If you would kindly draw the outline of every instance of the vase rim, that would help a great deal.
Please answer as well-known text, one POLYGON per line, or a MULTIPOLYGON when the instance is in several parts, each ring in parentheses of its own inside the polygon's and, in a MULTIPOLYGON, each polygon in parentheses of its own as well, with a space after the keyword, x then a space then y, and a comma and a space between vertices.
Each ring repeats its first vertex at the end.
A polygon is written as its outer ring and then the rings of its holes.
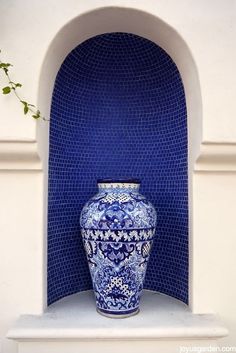
POLYGON ((113 178, 115 179, 109 178, 106 178, 102 179, 97 179, 97 184, 107 184, 118 183, 127 184, 125 183, 130 184, 140 184, 140 180, 135 178, 113 178))

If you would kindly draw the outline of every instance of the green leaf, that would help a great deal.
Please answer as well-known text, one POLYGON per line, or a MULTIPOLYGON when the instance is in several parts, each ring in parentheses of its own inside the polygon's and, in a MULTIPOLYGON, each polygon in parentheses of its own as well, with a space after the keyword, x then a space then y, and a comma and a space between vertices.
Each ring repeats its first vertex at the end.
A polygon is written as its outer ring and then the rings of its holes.
POLYGON ((23 100, 19 101, 24 105, 24 114, 27 114, 29 110, 28 103, 25 101, 21 101, 23 100))
POLYGON ((6 75, 8 74, 8 67, 13 65, 9 64, 11 63, 5 63, 1 62, 0 65, 0 69, 3 69, 6 75))
POLYGON ((22 87, 22 84, 13 82, 14 81, 9 81, 9 83, 13 85, 15 88, 20 87, 22 87))
POLYGON ((3 94, 9 94, 11 91, 11 87, 7 86, 3 88, 2 87, 3 94))
POLYGON ((2 69, 7 68, 11 66, 13 66, 9 63, 5 63, 1 62, 0 64, 0 68, 4 68, 2 69))
POLYGON ((28 105, 24 105, 24 114, 27 114, 29 110, 29 109, 28 105))
POLYGON ((40 111, 38 110, 36 114, 35 114, 31 116, 35 119, 39 119, 40 117, 40 111))

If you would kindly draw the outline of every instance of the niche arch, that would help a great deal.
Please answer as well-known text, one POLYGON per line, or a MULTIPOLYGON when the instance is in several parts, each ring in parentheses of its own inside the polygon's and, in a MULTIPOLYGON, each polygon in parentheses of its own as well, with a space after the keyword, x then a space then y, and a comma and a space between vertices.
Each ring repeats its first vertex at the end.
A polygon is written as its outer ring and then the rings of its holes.
MULTIPOLYGON (((184 86, 187 111, 188 131, 188 164, 189 186, 189 229, 190 251, 189 256, 190 260, 189 297, 189 301, 191 305, 191 257, 192 247, 191 216, 192 214, 191 187, 193 164, 198 154, 201 140, 201 95, 196 66, 189 49, 184 41, 175 30, 158 18, 150 14, 135 9, 125 8, 108 7, 95 10, 77 17, 61 28, 50 44, 44 59, 40 75, 38 95, 38 104, 46 115, 50 115, 51 100, 54 83, 58 71, 62 63, 68 54, 78 45, 88 39, 101 34, 115 32, 121 32, 130 33, 150 40, 166 51, 177 66, 184 86)), ((45 221, 44 236, 46 245, 47 239, 47 221, 48 157, 49 126, 45 126, 45 123, 39 123, 37 130, 37 138, 39 146, 39 152, 43 161, 45 179, 44 183, 45 197, 44 217, 45 221)), ((45 260, 45 279, 46 279, 47 261, 45 260)), ((47 292, 46 280, 45 281, 45 297, 47 292)), ((45 244, 45 257, 47 247, 45 244)))

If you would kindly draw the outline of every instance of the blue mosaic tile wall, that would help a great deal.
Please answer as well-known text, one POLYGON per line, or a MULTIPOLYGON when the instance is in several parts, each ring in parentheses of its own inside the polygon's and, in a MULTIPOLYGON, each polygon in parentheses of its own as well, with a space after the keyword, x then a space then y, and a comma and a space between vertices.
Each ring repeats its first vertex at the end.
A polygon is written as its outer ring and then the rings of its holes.
POLYGON ((91 288, 91 281, 79 231, 79 217, 82 206, 96 191, 96 179, 133 177, 141 179, 142 183, 141 191, 151 200, 157 209, 158 219, 158 237, 155 241, 147 273, 145 287, 154 290, 162 292, 186 302, 188 301, 188 198, 187 175, 187 122, 184 90, 177 67, 165 51, 152 42, 135 35, 124 33, 110 33, 91 38, 77 47, 67 56, 58 73, 54 88, 51 111, 50 134, 48 220, 48 300, 49 304, 67 295, 91 288))

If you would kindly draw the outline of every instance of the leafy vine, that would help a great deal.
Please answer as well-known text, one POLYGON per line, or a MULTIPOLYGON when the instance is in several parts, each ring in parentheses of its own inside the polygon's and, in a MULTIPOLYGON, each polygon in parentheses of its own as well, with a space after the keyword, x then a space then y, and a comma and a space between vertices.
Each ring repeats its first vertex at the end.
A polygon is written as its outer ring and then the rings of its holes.
MULTIPOLYGON (((12 80, 9 73, 10 67, 14 66, 13 65, 7 62, 8 63, 0 61, 0 69, 5 75, 7 79, 8 83, 8 85, 2 88, 2 93, 5 95, 12 93, 13 93, 18 100, 22 105, 24 114, 31 114, 32 117, 37 120, 40 119, 45 120, 43 121, 48 121, 41 113, 36 107, 36 106, 22 99, 18 92, 18 89, 22 87, 22 83, 12 81, 12 80)), ((1 54, 1 49, 0 52, 1 54)))

